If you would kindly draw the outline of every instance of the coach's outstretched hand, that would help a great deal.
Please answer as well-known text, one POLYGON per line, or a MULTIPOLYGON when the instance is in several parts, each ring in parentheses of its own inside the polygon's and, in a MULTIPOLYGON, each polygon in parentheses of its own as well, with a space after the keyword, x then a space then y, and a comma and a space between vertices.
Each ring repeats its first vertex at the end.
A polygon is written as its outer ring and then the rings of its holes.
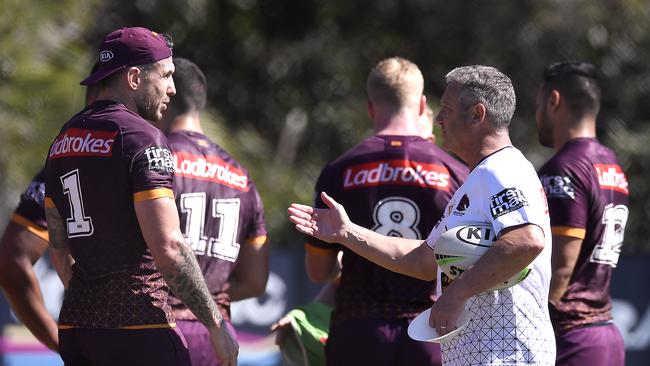
POLYGON ((335 242, 342 243, 346 238, 347 232, 346 228, 350 223, 349 218, 343 206, 338 203, 324 192, 321 192, 321 198, 328 208, 322 209, 295 203, 291 204, 288 209, 290 221, 295 224, 295 229, 302 233, 313 236, 321 240, 332 243, 335 242))

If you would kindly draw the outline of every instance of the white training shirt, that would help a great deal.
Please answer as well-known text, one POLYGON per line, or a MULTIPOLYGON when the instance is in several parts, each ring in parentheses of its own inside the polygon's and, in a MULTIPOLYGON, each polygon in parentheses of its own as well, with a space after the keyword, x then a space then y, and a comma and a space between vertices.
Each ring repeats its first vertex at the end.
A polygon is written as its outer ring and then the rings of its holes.
POLYGON ((471 321, 457 336, 442 345, 442 357, 444 366, 491 365, 555 365, 555 340, 548 310, 548 295, 551 273, 551 232, 547 206, 543 188, 533 167, 518 149, 508 146, 492 154, 480 162, 471 172, 465 182, 453 195, 441 219, 426 240, 427 244, 435 250, 435 242, 447 229, 469 223, 490 223, 497 234, 509 227, 530 223, 542 228, 545 235, 545 248, 529 267, 533 270, 523 282, 504 290, 482 293, 470 298, 464 306, 471 314, 471 321))

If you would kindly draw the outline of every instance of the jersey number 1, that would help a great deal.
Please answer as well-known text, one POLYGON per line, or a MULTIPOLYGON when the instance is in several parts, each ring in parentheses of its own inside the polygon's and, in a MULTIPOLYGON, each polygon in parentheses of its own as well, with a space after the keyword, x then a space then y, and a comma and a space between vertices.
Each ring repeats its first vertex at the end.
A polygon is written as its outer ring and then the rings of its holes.
POLYGON ((206 218, 206 194, 203 192, 185 193, 180 195, 180 209, 182 213, 187 214, 185 226, 183 234, 196 254, 214 257, 233 262, 237 259, 240 247, 240 244, 236 243, 236 236, 239 222, 240 202, 240 198, 224 199, 212 199, 211 217, 206 218), (210 220, 214 220, 219 219, 219 224, 216 237, 206 237, 204 229, 206 223, 210 220))
POLYGON ((70 206, 71 217, 66 219, 67 227, 67 234, 69 238, 88 236, 92 235, 94 230, 91 217, 85 215, 82 194, 80 186, 79 175, 78 169, 76 169, 60 177, 63 188, 63 192, 68 198, 70 206))

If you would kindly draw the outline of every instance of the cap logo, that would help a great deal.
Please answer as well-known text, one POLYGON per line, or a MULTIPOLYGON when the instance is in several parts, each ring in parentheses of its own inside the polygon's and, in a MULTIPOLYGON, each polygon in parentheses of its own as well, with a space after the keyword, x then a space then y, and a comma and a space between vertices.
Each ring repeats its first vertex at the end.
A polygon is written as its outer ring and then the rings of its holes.
POLYGON ((114 55, 111 51, 105 50, 100 53, 100 58, 99 58, 101 62, 106 62, 112 59, 113 59, 114 55))

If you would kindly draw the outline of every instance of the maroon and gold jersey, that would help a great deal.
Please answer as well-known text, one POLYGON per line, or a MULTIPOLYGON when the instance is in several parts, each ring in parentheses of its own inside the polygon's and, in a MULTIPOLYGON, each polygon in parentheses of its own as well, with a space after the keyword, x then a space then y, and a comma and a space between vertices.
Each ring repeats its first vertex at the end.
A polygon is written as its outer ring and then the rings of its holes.
POLYGON ((17 207, 11 217, 11 221, 23 227, 27 230, 47 241, 48 237, 47 226, 44 209, 45 187, 45 176, 44 169, 41 169, 33 178, 26 190, 21 194, 20 201, 17 207))
MULTIPOLYGON (((373 136, 366 139, 323 169, 316 185, 316 207, 326 207, 319 197, 320 191, 325 191, 345 207, 351 221, 385 235, 424 240, 440 217, 450 198, 468 174, 468 169, 461 163, 427 140, 414 136, 373 136)), ((342 275, 335 299, 335 309, 331 319, 333 324, 350 318, 373 318, 396 319, 413 317, 432 305, 435 295, 436 281, 423 281, 393 272, 376 265, 342 246, 326 243, 309 237, 306 249, 317 254, 325 249, 331 256, 333 251, 343 250, 342 275)))
POLYGON ((171 152, 162 133, 122 104, 112 101, 100 100, 81 111, 65 124, 50 148, 46 165, 46 190, 45 207, 56 207, 62 218, 69 239, 71 255, 74 259, 72 278, 66 291, 59 319, 59 327, 108 328, 121 328, 132 329, 173 326, 174 318, 167 300, 169 288, 155 266, 142 234, 134 208, 134 202, 162 197, 173 197, 172 187, 173 167, 171 152))
POLYGON ((611 301, 609 291, 612 272, 618 261, 624 236, 624 231, 628 216, 628 182, 613 152, 599 143, 595 138, 581 138, 568 141, 559 152, 540 169, 539 175, 547 196, 553 234, 574 237, 583 240, 577 261, 566 292, 556 306, 551 306, 551 317, 557 331, 563 331, 582 325, 611 320, 611 301))
MULTIPOLYGON (((173 158, 175 170, 174 187, 176 202, 181 220, 181 229, 188 243, 194 251, 210 292, 225 317, 229 317, 230 298, 228 294, 229 278, 235 267, 241 245, 260 245, 265 243, 267 234, 262 202, 255 186, 247 172, 233 157, 201 133, 186 131, 177 131, 169 134, 168 139, 173 152, 173 158)), ((190 320, 196 319, 192 313, 177 299, 171 296, 170 301, 177 319, 190 320)))

